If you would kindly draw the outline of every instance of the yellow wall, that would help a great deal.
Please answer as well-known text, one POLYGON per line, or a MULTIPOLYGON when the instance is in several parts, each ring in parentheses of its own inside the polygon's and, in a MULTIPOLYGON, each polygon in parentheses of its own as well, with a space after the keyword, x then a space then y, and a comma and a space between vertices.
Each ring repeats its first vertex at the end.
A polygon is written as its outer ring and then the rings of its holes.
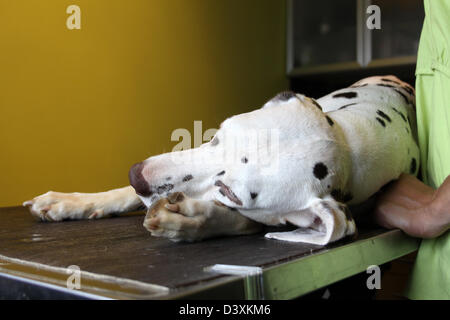
POLYGON ((263 104, 265 100, 288 86, 284 73, 285 53, 285 3, 277 0, 0 0, 0 206, 16 205, 38 194, 51 190, 69 192, 94 192, 127 185, 127 175, 130 165, 149 156, 171 150, 177 142, 170 141, 171 132, 177 128, 186 128, 193 132, 193 120, 203 120, 203 130, 218 126, 222 120, 233 114, 249 111, 263 104), (66 7, 74 3, 81 8, 81 30, 68 30, 66 26, 66 7))

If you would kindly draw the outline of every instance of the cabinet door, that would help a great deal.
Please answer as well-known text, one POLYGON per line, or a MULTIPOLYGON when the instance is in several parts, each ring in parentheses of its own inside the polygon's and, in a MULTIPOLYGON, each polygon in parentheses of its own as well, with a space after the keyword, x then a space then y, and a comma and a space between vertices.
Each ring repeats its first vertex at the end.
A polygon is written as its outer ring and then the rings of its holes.
POLYGON ((360 66, 357 61, 357 0, 320 0, 310 1, 292 0, 288 2, 289 24, 288 28, 289 32, 288 37, 288 72, 291 74, 295 73, 314 72, 322 70, 328 71, 332 69, 346 69, 346 65, 360 66))
POLYGON ((406 63, 414 62, 416 58, 419 41, 424 18, 424 13, 423 0, 371 0, 372 4, 379 6, 381 14, 381 29, 373 29, 371 32, 371 56, 372 62, 368 65, 380 64, 401 63, 402 61, 406 63))

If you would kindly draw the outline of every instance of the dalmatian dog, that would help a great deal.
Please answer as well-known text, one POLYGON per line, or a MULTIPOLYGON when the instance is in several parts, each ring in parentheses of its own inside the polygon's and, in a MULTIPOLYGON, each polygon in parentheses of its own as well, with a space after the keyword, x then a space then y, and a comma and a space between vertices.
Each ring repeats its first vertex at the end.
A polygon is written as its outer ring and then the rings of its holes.
POLYGON ((415 116, 415 91, 410 85, 393 76, 378 76, 362 79, 349 87, 331 93, 317 100, 292 92, 282 92, 264 104, 261 109, 227 118, 211 140, 197 148, 153 156, 133 166, 128 173, 131 186, 100 193, 65 193, 49 192, 24 203, 35 217, 45 221, 60 221, 68 219, 93 219, 148 208, 143 226, 154 236, 165 237, 174 241, 197 241, 212 237, 249 234, 259 232, 263 224, 272 226, 290 224, 298 228, 292 231, 268 233, 266 238, 323 245, 356 234, 356 225, 348 207, 365 201, 387 183, 398 178, 401 173, 417 174, 419 162, 415 116), (224 162, 224 157, 232 160, 224 162))

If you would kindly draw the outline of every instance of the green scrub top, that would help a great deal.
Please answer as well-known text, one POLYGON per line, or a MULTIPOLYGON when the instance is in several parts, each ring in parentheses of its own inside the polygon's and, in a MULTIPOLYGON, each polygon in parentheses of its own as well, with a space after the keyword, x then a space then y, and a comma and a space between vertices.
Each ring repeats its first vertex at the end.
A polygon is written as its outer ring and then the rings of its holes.
MULTIPOLYGON (((420 40, 416 72, 416 97, 417 117, 422 175, 424 182, 434 188, 438 188, 450 173, 450 0, 424 0, 425 10, 425 19, 420 40)), ((422 240, 407 292, 407 296, 411 299, 450 299, 450 230, 436 239, 422 240)))

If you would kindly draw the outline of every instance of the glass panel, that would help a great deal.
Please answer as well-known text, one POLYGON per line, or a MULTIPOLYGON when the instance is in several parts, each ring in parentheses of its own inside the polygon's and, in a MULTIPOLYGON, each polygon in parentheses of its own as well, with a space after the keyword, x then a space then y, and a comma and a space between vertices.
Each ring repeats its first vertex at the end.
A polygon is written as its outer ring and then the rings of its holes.
POLYGON ((356 0, 317 0, 313 1, 309 0, 293 0, 292 16, 293 20, 293 62, 294 68, 321 65, 342 62, 349 62, 356 61, 356 12, 357 4, 356 0))
POLYGON ((381 13, 381 29, 376 29, 372 30, 372 59, 392 58, 404 56, 415 56, 417 52, 419 41, 421 31, 425 14, 424 13, 423 0, 372 0, 372 4, 379 5, 381 13))

